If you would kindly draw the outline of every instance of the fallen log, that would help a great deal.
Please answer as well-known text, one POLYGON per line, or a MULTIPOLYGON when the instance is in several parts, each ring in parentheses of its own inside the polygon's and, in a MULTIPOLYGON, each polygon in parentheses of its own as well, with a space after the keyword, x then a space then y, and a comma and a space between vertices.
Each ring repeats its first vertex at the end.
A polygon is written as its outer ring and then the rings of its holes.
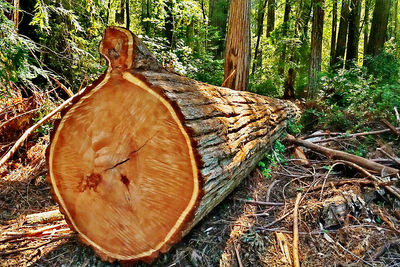
POLYGON ((161 252, 165 252, 228 195, 250 172, 263 157, 273 141, 279 137, 286 127, 287 119, 298 118, 300 111, 295 104, 242 91, 236 91, 195 81, 166 70, 159 65, 154 57, 139 39, 127 30, 110 26, 105 32, 99 50, 108 63, 108 69, 94 84, 86 88, 68 109, 64 111, 51 136, 51 144, 48 149, 48 170, 54 198, 59 202, 61 210, 71 228, 77 231, 82 241, 91 246, 105 260, 111 261, 118 260, 122 262, 151 261, 161 252))

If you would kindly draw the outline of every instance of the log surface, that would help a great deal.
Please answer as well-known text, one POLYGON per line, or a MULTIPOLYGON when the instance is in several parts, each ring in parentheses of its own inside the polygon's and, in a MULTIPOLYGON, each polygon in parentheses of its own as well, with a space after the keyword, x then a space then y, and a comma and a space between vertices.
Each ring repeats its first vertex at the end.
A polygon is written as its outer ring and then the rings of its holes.
POLYGON ((105 74, 75 99, 73 105, 64 112, 52 135, 52 141, 48 151, 49 179, 52 184, 53 194, 70 226, 77 231, 82 241, 91 246, 103 259, 111 261, 134 262, 140 260, 151 262, 160 252, 166 251, 186 234, 245 178, 269 149, 271 144, 285 130, 287 121, 298 117, 300 112, 297 106, 289 102, 257 95, 243 91, 236 91, 195 81, 166 70, 159 65, 155 58, 137 37, 127 30, 110 26, 105 33, 99 50, 107 60, 109 66, 105 74))

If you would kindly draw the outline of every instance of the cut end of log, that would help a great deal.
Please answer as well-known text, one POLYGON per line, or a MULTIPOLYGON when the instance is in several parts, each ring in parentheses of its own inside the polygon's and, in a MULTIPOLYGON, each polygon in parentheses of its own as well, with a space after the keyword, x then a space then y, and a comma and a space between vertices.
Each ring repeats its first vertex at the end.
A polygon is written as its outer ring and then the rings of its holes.
POLYGON ((123 29, 112 28, 106 32, 101 48, 103 55, 107 56, 110 62, 111 70, 98 85, 87 92, 64 115, 55 131, 49 151, 49 177, 53 187, 53 192, 70 224, 79 233, 81 240, 92 246, 103 258, 111 261, 115 259, 130 262, 140 260, 150 261, 172 244, 181 238, 181 229, 191 217, 200 194, 199 185, 199 173, 190 137, 171 104, 140 80, 127 72, 122 75, 113 75, 113 69, 122 70, 129 67, 131 55, 128 48, 130 43, 123 29))
POLYGON ((58 201, 61 210, 70 226, 77 231, 81 240, 92 247, 103 259, 108 261, 135 262, 139 260, 150 262, 160 253, 165 252, 229 194, 250 172, 268 149, 270 142, 278 138, 285 128, 287 120, 298 117, 300 111, 295 104, 246 92, 208 85, 169 72, 160 67, 155 58, 142 42, 128 30, 116 27, 108 27, 105 32, 100 47, 101 54, 107 59, 109 66, 107 72, 73 100, 73 105, 64 111, 52 134, 51 144, 48 149, 49 180, 52 185, 54 198, 58 201))

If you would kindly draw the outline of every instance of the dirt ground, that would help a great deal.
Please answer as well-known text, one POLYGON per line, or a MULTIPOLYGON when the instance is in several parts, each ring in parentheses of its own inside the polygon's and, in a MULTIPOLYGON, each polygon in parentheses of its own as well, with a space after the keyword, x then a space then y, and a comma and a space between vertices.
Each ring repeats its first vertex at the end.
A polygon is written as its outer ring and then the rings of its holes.
MULTIPOLYGON (((307 151, 308 165, 302 165, 291 157, 293 148, 287 144, 284 159, 272 171, 272 177, 267 179, 256 169, 238 188, 184 238, 167 253, 162 255, 152 264, 138 263, 137 266, 292 266, 294 262, 293 253, 293 233, 295 198, 300 194, 300 201, 298 209, 298 253, 301 266, 400 266, 400 202, 386 191, 355 171, 311 151, 307 151)), ((49 138, 45 136, 1 169, 0 192, 0 266, 118 266, 118 263, 105 263, 93 253, 91 249, 79 243, 76 236, 60 216, 48 216, 48 214, 57 214, 58 207, 50 195, 50 186, 45 182, 46 170, 44 159, 44 153, 49 138)), ((387 184, 395 185, 398 181, 392 178, 387 184)))

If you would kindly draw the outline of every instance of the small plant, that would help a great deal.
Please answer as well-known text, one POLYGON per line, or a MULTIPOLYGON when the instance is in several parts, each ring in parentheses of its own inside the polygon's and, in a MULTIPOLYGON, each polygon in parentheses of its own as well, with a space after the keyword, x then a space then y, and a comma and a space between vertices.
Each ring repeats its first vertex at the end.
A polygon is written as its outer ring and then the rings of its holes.
POLYGON ((272 178, 272 169, 277 167, 278 164, 287 164, 286 159, 283 154, 285 150, 285 147, 278 139, 274 144, 271 152, 267 153, 264 155, 264 159, 259 162, 258 165, 264 177, 268 179, 272 178))

